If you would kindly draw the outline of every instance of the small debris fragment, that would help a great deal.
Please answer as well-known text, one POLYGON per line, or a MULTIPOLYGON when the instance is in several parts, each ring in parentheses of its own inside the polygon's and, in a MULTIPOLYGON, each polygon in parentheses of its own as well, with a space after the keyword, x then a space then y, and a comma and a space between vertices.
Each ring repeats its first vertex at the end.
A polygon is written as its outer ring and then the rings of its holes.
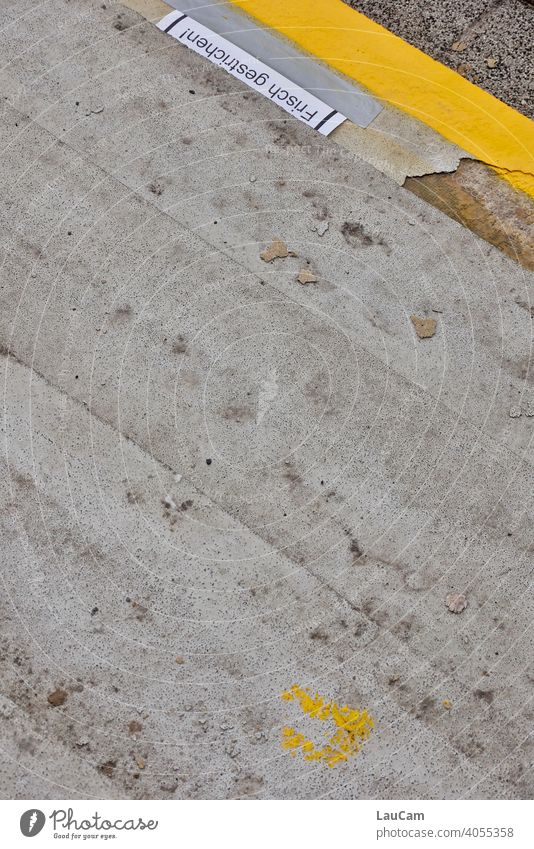
POLYGON ((260 253, 261 260, 271 263, 275 258, 286 258, 289 254, 288 248, 285 242, 276 238, 270 246, 260 253))
POLYGON ((453 613, 458 614, 465 610, 467 606, 467 601, 466 597, 462 594, 456 593, 452 593, 447 595, 446 600, 446 604, 449 610, 453 613))
POLYGON ((58 688, 48 695, 47 699, 49 703, 54 707, 63 705, 67 698, 68 694, 66 691, 60 688, 58 688))
POLYGON ((442 703, 443 707, 447 710, 449 710, 452 708, 452 704, 450 700, 446 699, 444 699, 442 703))
POLYGON ((253 183, 257 181, 255 180, 258 179, 254 176, 250 176, 249 178, 249 182, 253 183))
POLYGON ((175 658, 175 662, 180 665, 184 664, 185 661, 183 656, 178 656, 175 658))
POLYGON ((329 221, 321 221, 311 226, 311 230, 317 233, 321 237, 326 233, 329 228, 329 221))
POLYGON ((455 52, 464 52, 468 47, 468 43, 464 41, 461 40, 454 42, 451 47, 451 49, 455 52))
POLYGON ((305 285, 311 283, 316 283, 318 280, 317 276, 307 269, 301 269, 297 277, 297 281, 302 285, 305 285))
POLYGON ((509 416, 512 418, 519 418, 522 414, 521 408, 518 406, 511 406, 509 412, 509 416))
POLYGON ((471 72, 472 68, 471 64, 466 63, 462 63, 456 68, 457 72, 463 76, 465 76, 471 72))
POLYGON ((174 476, 174 479, 175 483, 179 483, 181 481, 182 477, 182 475, 178 473, 177 472, 174 476))
POLYGON ((0 695, 0 717, 7 719, 11 718, 15 711, 14 704, 6 698, 0 695))
POLYGON ((437 323, 435 319, 427 318, 422 318, 411 314, 410 318, 415 329, 416 333, 419 338, 429 338, 433 337, 436 331, 437 323))
POLYGON ((500 58, 488 57, 486 60, 486 64, 488 68, 492 69, 497 67, 500 62, 500 58))
POLYGON ((145 768, 145 759, 136 753, 135 752, 134 757, 134 758, 138 768, 141 770, 145 768))
POLYGON ((225 752, 229 757, 233 759, 237 757, 240 753, 240 749, 236 747, 234 743, 226 745, 224 750, 225 752))
POLYGON ((142 729, 142 724, 135 720, 131 720, 128 726, 129 733, 132 735, 135 735, 139 733, 142 729))
POLYGON ((168 782, 160 785, 160 789, 164 792, 171 794, 172 794, 176 791, 178 787, 178 782, 174 783, 168 782))
POLYGON ((163 504, 169 509, 176 509, 177 507, 176 503, 174 501, 171 497, 170 495, 166 495, 164 499, 163 500, 163 504))
POLYGON ((132 609, 133 607, 136 611, 136 620, 142 621, 148 612, 148 608, 139 602, 135 600, 131 602, 132 609))
POLYGON ((206 464, 209 465, 213 464, 212 463, 212 459, 211 458, 207 458, 206 460, 206 464))

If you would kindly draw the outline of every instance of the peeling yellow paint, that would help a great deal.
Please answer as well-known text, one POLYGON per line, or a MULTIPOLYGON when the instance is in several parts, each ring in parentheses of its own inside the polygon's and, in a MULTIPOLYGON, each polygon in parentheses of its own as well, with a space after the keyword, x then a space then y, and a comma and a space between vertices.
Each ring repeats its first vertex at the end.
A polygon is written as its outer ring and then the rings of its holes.
POLYGON ((277 31, 331 67, 362 84, 374 95, 423 122, 478 159, 494 168, 497 173, 516 188, 534 197, 534 123, 518 112, 339 0, 252 0, 229 0, 235 5, 264 25, 277 31))
POLYGON ((326 734, 327 743, 320 747, 290 726, 283 727, 282 748, 290 751, 294 757, 301 748, 305 761, 323 761, 330 767, 347 760, 358 752, 363 742, 368 739, 375 723, 366 710, 360 712, 346 705, 339 707, 334 701, 327 702, 318 693, 314 697, 306 690, 295 684, 280 697, 287 701, 294 700, 298 701, 303 712, 315 719, 322 721, 332 720, 336 730, 330 736, 326 734))

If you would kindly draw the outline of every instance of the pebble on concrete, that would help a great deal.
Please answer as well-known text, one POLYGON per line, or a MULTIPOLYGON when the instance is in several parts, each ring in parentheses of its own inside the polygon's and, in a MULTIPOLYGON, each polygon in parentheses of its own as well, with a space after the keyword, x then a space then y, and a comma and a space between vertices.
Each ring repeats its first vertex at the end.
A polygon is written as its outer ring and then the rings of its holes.
POLYGON ((60 688, 58 688, 48 695, 47 699, 50 705, 54 707, 63 705, 67 698, 68 694, 66 691, 60 688))
POLYGON ((446 598, 446 604, 449 610, 453 613, 458 614, 465 610, 467 606, 467 601, 466 597, 462 594, 456 593, 449 593, 446 598))
POLYGON ((435 319, 427 318, 422 318, 411 314, 410 318, 415 329, 416 333, 419 338, 429 338, 433 337, 436 331, 437 323, 435 319))
POLYGON ((286 243, 279 239, 275 239, 272 244, 260 253, 261 260, 271 263, 275 258, 285 258, 290 255, 286 243))
POLYGON ((299 273, 297 277, 297 281, 302 285, 304 285, 317 282, 318 280, 317 276, 307 269, 302 269, 299 273))
POLYGON ((317 234, 322 237, 326 233, 329 228, 329 221, 323 221, 311 226, 311 230, 317 234))

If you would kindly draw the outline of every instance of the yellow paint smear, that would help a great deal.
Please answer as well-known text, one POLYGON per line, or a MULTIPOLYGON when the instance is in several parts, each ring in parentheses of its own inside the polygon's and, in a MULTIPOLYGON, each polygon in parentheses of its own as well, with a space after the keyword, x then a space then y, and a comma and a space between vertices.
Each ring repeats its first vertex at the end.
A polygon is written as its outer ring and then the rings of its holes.
POLYGON ((233 5, 240 8, 262 24, 277 31, 307 52, 367 88, 369 92, 423 122, 479 160, 491 166, 512 185, 534 197, 534 122, 377 24, 339 0, 229 0, 233 5))
POLYGON ((308 691, 295 684, 281 696, 284 701, 297 700, 304 713, 323 722, 329 720, 334 724, 334 733, 327 734, 327 743, 320 748, 292 727, 283 727, 282 747, 295 756, 300 748, 306 761, 322 761, 331 767, 346 761, 358 752, 362 744, 370 735, 375 723, 365 709, 361 712, 347 706, 339 707, 334 701, 327 702, 317 693, 314 698, 308 691))

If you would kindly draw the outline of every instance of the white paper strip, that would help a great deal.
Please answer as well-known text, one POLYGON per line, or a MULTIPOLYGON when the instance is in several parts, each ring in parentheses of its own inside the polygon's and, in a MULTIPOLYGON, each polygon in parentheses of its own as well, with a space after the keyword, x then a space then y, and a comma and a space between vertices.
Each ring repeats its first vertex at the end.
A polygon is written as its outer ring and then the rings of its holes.
POLYGON ((180 11, 176 10, 168 14, 157 24, 158 28, 218 66, 277 104, 287 112, 327 137, 337 127, 346 120, 345 116, 248 53, 180 11))

